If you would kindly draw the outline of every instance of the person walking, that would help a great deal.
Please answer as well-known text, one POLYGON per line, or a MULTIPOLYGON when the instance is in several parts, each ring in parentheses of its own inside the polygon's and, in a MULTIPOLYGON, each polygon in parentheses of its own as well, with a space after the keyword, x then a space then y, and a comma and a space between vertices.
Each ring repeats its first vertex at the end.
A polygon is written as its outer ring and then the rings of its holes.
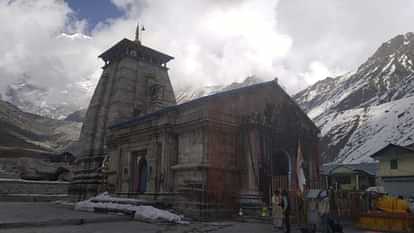
POLYGON ((329 224, 330 216, 329 217, 330 211, 330 206, 328 193, 326 191, 322 191, 319 195, 319 198, 320 200, 318 204, 318 211, 321 221, 322 233, 331 233, 331 229, 329 224))
POLYGON ((289 219, 290 211, 289 195, 288 192, 285 190, 283 190, 282 195, 283 200, 283 204, 284 222, 284 228, 286 233, 290 233, 290 217, 289 219))
POLYGON ((280 232, 282 231, 283 223, 283 198, 279 190, 276 190, 273 195, 272 198, 272 209, 273 227, 275 231, 280 232))

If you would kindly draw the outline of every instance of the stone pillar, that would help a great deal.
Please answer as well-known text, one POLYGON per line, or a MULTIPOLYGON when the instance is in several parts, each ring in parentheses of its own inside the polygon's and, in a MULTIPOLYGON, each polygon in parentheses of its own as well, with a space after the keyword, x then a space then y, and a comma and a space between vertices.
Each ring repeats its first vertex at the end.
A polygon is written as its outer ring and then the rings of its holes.
POLYGON ((259 190, 258 186, 259 178, 259 173, 258 158, 261 152, 259 144, 259 138, 257 134, 258 133, 256 129, 249 126, 243 133, 242 138, 245 139, 241 141, 244 146, 242 146, 242 157, 244 165, 241 184, 242 186, 240 196, 240 206, 246 213, 250 214, 254 214, 262 207, 263 203, 263 197, 259 190))
POLYGON ((360 187, 359 182, 359 176, 357 173, 355 177, 356 181, 356 185, 354 186, 356 186, 356 190, 359 190, 360 187))

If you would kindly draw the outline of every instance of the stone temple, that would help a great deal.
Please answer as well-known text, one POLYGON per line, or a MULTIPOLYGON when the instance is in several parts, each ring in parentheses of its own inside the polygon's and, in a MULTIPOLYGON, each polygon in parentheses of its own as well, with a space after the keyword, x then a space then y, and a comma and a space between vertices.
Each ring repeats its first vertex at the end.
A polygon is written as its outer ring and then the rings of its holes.
POLYGON ((292 190, 298 189, 297 173, 301 170, 305 174, 307 187, 317 186, 319 182, 319 148, 318 129, 308 117, 279 85, 276 80, 270 81, 215 94, 177 105, 166 65, 173 57, 145 46, 136 37, 135 42, 125 38, 100 55, 104 62, 103 72, 89 106, 81 133, 82 153, 77 159, 78 168, 70 190, 80 200, 107 190, 115 195, 150 199, 166 203, 185 213, 202 216, 220 213, 234 213, 240 206, 269 203, 272 190, 282 188, 292 190), (298 162, 298 155, 304 159, 298 162))

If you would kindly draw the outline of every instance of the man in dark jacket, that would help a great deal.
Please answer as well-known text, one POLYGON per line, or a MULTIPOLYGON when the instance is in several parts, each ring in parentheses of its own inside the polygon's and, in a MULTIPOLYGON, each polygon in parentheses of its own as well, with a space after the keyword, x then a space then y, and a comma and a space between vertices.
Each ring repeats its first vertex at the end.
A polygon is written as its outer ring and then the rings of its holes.
POLYGON ((290 233, 290 217, 289 219, 290 214, 290 210, 289 195, 287 191, 285 189, 282 193, 283 199, 284 218, 284 222, 286 233, 290 233))

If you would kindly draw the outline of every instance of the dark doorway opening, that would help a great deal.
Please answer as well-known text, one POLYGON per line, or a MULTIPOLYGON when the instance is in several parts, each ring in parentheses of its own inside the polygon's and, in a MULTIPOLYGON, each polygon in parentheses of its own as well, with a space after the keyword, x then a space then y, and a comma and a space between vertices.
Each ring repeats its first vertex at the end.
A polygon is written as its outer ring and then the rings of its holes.
POLYGON ((290 189, 291 181, 291 165, 290 156, 287 152, 282 150, 278 150, 273 153, 272 160, 272 193, 276 190, 284 190, 288 191, 290 189))
POLYGON ((290 171, 290 165, 289 156, 286 152, 282 151, 277 151, 273 154, 272 159, 272 175, 275 176, 285 176, 289 175, 290 171))
POLYGON ((142 193, 147 191, 148 177, 148 165, 147 161, 145 157, 146 153, 146 149, 142 151, 137 151, 132 153, 132 164, 131 162, 132 168, 132 191, 135 192, 142 193))
POLYGON ((145 158, 140 159, 140 160, 138 164, 138 169, 139 181, 138 188, 137 192, 146 192, 147 188, 148 173, 148 169, 147 162, 145 158))

